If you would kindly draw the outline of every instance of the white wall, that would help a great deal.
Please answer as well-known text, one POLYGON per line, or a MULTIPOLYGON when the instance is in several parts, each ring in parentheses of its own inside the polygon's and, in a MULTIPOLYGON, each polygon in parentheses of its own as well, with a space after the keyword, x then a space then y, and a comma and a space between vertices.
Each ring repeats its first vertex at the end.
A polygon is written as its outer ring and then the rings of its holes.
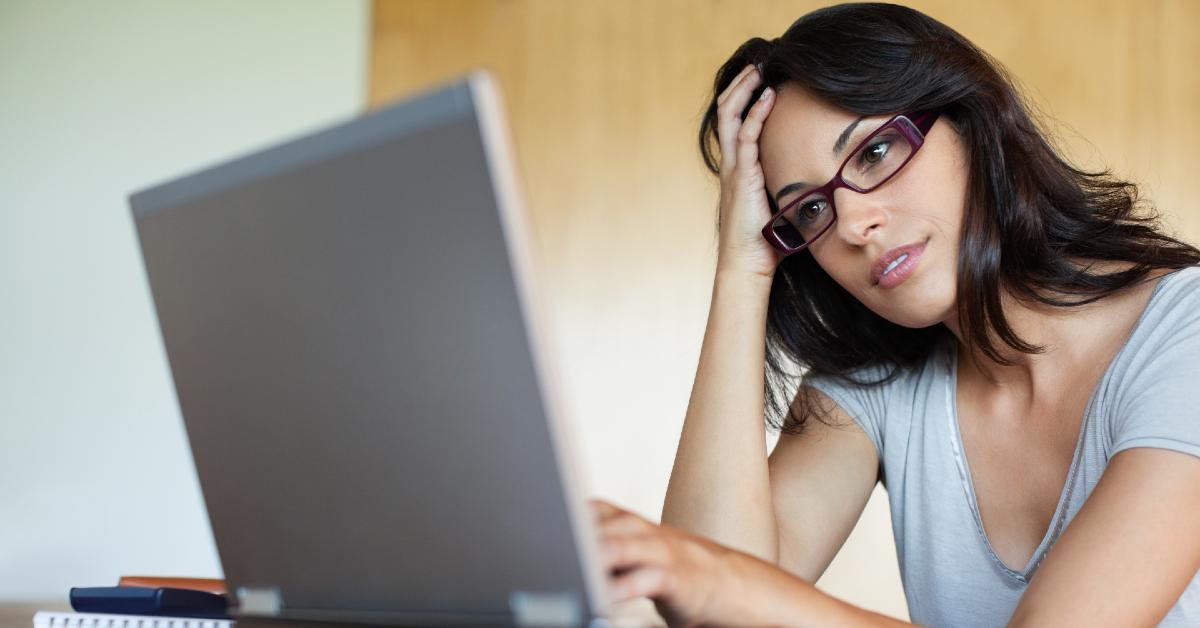
POLYGON ((0 600, 63 600, 69 587, 114 584, 118 575, 138 573, 220 576, 220 569, 180 419, 125 197, 130 191, 358 112, 365 101, 369 8, 367 1, 85 2, 6 0, 0 3, 0 600))

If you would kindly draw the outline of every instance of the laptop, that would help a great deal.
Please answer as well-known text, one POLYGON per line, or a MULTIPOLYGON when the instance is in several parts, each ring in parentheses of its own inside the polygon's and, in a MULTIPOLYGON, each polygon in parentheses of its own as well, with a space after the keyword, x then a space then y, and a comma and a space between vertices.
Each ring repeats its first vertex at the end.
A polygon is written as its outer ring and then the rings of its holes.
POLYGON ((542 322, 528 225, 496 82, 483 70, 361 117, 135 193, 130 202, 169 364, 227 584, 241 617, 406 625, 574 625, 604 623, 607 611, 596 540, 542 322))

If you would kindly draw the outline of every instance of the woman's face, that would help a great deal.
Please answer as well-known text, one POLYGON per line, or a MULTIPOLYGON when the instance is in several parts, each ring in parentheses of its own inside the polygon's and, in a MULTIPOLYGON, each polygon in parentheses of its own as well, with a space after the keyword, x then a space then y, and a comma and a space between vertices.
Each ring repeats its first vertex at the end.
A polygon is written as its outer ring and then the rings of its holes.
MULTIPOLYGON (((912 159, 884 185, 864 195, 842 187, 833 193, 838 219, 810 248, 815 260, 835 281, 875 313, 899 325, 915 329, 954 319, 959 236, 965 207, 968 164, 964 145, 948 120, 939 118, 912 159), (923 244, 911 273, 896 285, 889 285, 905 271, 877 284, 872 268, 887 251, 897 247, 923 244)), ((850 151, 891 116, 861 118, 839 154, 832 153, 840 135, 860 117, 823 101, 791 83, 778 88, 776 101, 763 127, 759 146, 767 193, 781 206, 830 180, 850 151), (808 182, 803 189, 778 197, 776 193, 793 182, 808 182)))

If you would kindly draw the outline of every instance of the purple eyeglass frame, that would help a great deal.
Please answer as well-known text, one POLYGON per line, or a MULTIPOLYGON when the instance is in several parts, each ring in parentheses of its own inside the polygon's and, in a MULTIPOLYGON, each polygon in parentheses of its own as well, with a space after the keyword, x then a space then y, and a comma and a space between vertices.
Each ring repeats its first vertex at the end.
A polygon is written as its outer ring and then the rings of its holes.
POLYGON ((763 235, 773 247, 785 257, 805 249, 817 240, 837 222, 837 212, 833 194, 836 189, 844 187, 860 194, 866 194, 884 185, 907 165, 923 145, 926 136, 940 115, 941 110, 923 110, 898 114, 887 121, 851 150, 838 168, 834 177, 822 186, 802 193, 795 199, 773 214, 762 230, 763 235), (849 160, 878 135, 890 128, 898 129, 912 145, 912 151, 888 177, 868 188, 860 188, 848 182, 842 177, 842 173, 849 160), (816 193, 824 192, 834 217, 816 236, 796 247, 790 247, 779 238, 772 226, 782 215, 790 210, 801 201, 816 193), (910 124, 902 123, 902 119, 910 124))

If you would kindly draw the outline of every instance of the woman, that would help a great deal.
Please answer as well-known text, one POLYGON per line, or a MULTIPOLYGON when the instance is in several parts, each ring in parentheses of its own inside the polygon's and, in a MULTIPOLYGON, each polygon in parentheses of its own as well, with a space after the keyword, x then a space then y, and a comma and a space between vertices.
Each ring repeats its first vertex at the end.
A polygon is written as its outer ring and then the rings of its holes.
POLYGON ((1187 397, 1200 377, 1200 251, 1161 233, 1129 183, 1073 168, 1046 142, 1011 83, 985 54, 948 27, 906 7, 870 4, 831 7, 803 16, 779 40, 750 39, 721 67, 701 133, 702 152, 721 182, 718 268, 700 361, 660 527, 604 502, 595 503, 614 600, 649 595, 670 624, 890 625, 903 623, 840 602, 812 587, 851 531, 877 480, 887 486, 906 596, 914 622, 951 626, 1045 625, 1066 626, 1200 625, 1200 414, 1187 397), (764 449, 763 411, 784 433, 768 458, 764 449), (797 366, 807 369, 798 389, 787 389, 797 366))

